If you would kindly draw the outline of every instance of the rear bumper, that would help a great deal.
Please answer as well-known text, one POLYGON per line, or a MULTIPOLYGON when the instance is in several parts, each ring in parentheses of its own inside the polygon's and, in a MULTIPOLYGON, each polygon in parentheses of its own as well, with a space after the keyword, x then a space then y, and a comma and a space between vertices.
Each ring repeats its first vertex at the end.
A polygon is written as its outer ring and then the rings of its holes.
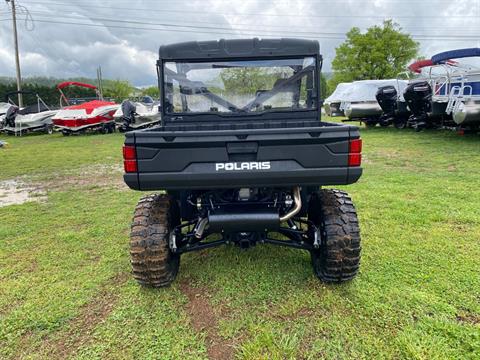
POLYGON ((124 180, 130 188, 138 190, 200 190, 247 187, 283 187, 306 186, 344 185, 356 182, 362 174, 362 167, 349 167, 349 144, 350 140, 359 138, 358 128, 344 125, 323 123, 317 127, 200 131, 165 131, 158 129, 147 131, 135 131, 126 134, 126 145, 136 147, 137 173, 125 173, 124 180))
POLYGON ((362 174, 362 167, 338 168, 328 168, 288 169, 288 165, 283 169, 272 165, 272 170, 264 171, 245 171, 215 172, 209 164, 196 164, 195 171, 159 173, 124 174, 124 180, 129 187, 136 190, 203 190, 225 188, 254 187, 282 187, 307 186, 345 185, 355 183, 362 174), (198 169, 202 166, 204 170, 198 169))

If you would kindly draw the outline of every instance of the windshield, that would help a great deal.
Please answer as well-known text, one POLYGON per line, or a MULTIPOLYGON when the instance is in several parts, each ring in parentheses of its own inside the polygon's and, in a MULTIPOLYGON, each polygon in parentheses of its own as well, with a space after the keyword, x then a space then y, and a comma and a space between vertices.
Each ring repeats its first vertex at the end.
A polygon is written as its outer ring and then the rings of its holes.
POLYGON ((316 86, 315 81, 316 62, 314 57, 304 57, 292 59, 256 60, 238 61, 196 62, 168 62, 164 64, 165 109, 166 113, 208 113, 239 114, 258 113, 270 111, 309 110, 315 110, 317 106, 316 86))

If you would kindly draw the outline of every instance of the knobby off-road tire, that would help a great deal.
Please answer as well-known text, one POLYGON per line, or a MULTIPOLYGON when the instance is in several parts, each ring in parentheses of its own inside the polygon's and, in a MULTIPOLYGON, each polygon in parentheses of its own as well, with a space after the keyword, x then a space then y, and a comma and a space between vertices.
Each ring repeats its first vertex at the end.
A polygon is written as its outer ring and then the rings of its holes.
POLYGON ((356 211, 351 199, 346 192, 335 190, 322 190, 312 195, 309 204, 309 218, 315 225, 319 227, 321 234, 321 244, 320 249, 311 251, 311 258, 314 271, 318 278, 325 282, 331 283, 348 281, 354 278, 359 270, 361 246, 360 231, 356 211))
POLYGON ((164 287, 170 285, 175 278, 178 272, 180 261, 180 255, 172 253, 169 247, 169 234, 172 228, 180 223, 178 208, 176 204, 168 195, 150 195, 142 198, 138 203, 135 209, 133 220, 131 227, 130 244, 130 251, 133 276, 141 285, 151 287, 164 287))

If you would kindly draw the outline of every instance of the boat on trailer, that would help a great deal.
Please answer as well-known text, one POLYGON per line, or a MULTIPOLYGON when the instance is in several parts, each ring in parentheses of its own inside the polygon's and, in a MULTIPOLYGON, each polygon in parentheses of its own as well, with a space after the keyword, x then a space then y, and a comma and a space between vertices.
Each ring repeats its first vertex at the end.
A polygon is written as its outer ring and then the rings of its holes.
POLYGON ((377 100, 376 95, 380 87, 387 86, 392 86, 396 88, 402 86, 401 91, 403 91, 403 84, 396 79, 389 79, 385 80, 364 80, 353 82, 351 86, 345 91, 340 108, 344 111, 349 121, 354 121, 359 120, 366 123, 369 126, 374 126, 378 124, 383 111, 377 100))
POLYGON ((113 115, 120 106, 112 101, 104 101, 96 86, 79 82, 69 81, 58 84, 57 88, 61 94, 60 99, 60 106, 63 108, 52 118, 54 126, 61 131, 63 135, 67 135, 89 131, 98 131, 102 133, 110 133, 115 131, 115 124, 113 115), (87 88, 94 90, 98 99, 89 101, 76 105, 71 105, 68 99, 62 90, 70 86, 75 86, 87 88))
POLYGON ((136 130, 150 127, 159 124, 161 121, 161 116, 159 111, 160 101, 155 101, 149 96, 144 96, 137 101, 124 100, 118 110, 113 115, 118 128, 120 131, 124 132, 132 130, 136 130))
POLYGON ((56 114, 58 110, 53 110, 49 108, 39 95, 28 91, 10 92, 6 96, 7 100, 12 95, 15 95, 20 93, 24 94, 35 95, 36 99, 36 103, 20 108, 18 106, 14 105, 8 100, 6 102, 12 104, 8 108, 6 112, 3 116, 3 126, 1 130, 6 133, 12 135, 23 135, 29 132, 43 132, 49 134, 53 133, 52 117, 56 114))

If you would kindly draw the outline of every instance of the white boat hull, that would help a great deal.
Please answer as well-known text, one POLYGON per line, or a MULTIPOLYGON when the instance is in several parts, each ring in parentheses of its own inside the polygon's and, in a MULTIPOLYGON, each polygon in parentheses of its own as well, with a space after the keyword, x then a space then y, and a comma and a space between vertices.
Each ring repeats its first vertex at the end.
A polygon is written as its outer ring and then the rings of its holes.
POLYGON ((47 129, 47 127, 53 127, 52 118, 58 111, 54 110, 52 111, 46 111, 38 113, 22 115, 20 114, 15 117, 15 126, 5 126, 2 130, 6 132, 13 133, 19 133, 29 131, 33 131, 47 129))

